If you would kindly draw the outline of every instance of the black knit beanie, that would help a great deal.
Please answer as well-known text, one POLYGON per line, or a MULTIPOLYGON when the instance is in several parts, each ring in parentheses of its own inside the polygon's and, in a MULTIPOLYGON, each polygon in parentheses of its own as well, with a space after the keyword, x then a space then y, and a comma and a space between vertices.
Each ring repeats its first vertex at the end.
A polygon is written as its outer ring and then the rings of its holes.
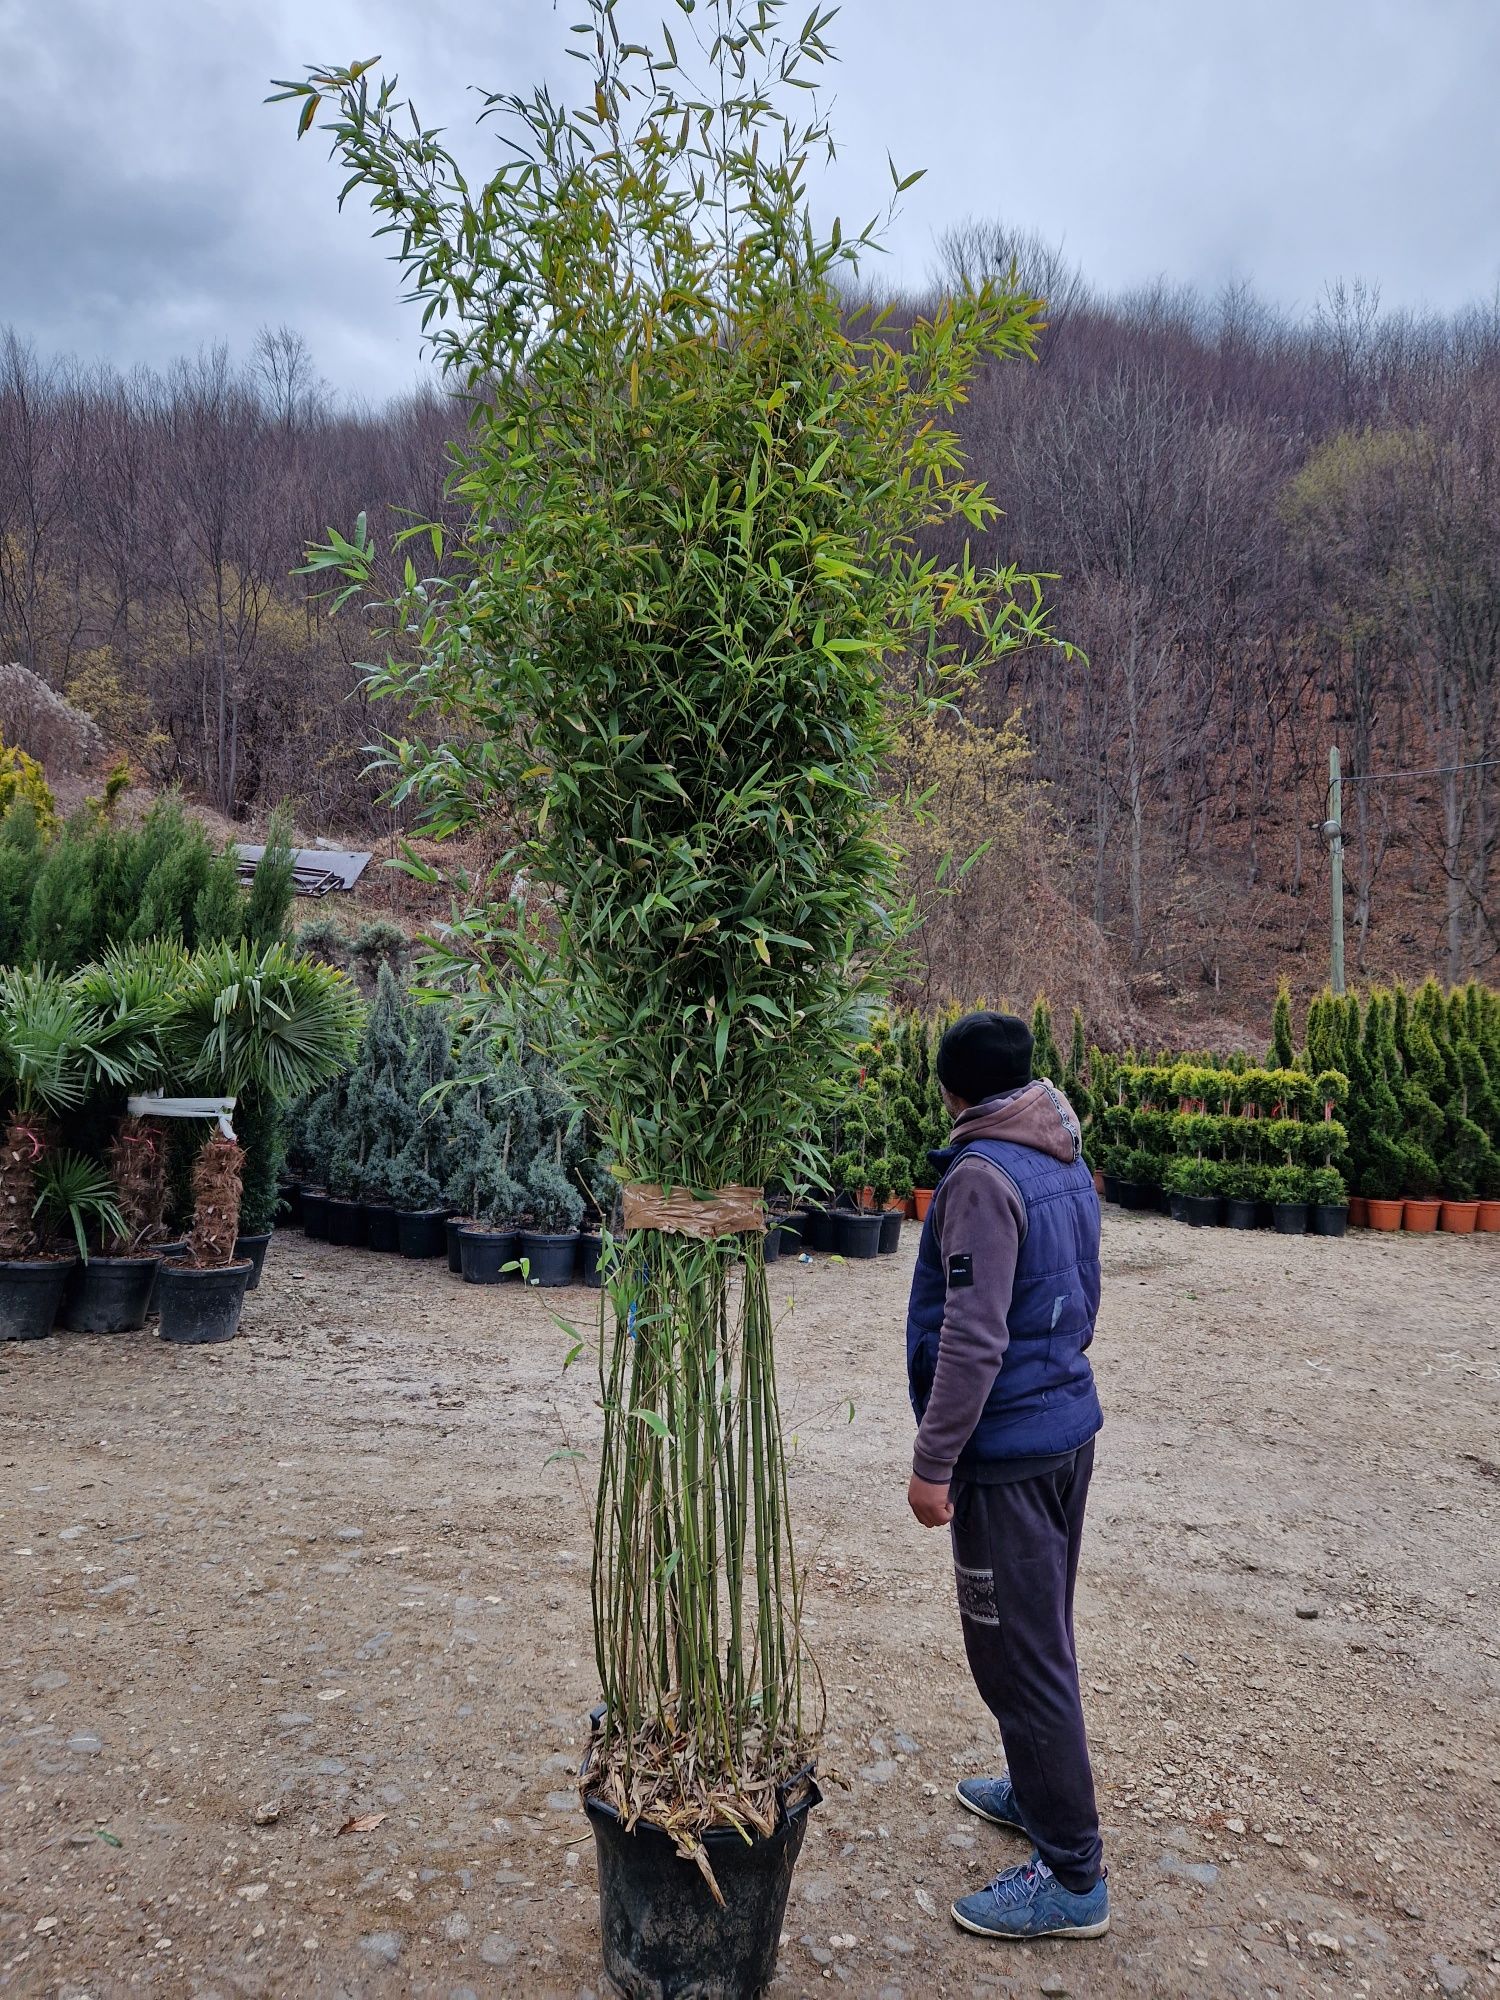
POLYGON ((1018 1017, 984 1010, 964 1016, 945 1033, 940 1044, 936 1064, 938 1081, 954 1095, 972 1105, 1025 1085, 1032 1077, 1033 1037, 1028 1024, 1018 1017))

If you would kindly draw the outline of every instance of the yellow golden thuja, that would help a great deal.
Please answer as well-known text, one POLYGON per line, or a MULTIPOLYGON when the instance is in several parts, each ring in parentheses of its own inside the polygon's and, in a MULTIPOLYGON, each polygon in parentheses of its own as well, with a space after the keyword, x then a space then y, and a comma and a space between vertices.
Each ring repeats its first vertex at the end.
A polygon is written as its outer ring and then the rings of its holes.
POLYGON ((41 764, 19 747, 0 744, 0 819, 16 805, 23 802, 30 804, 34 811, 38 831, 44 840, 50 839, 57 829, 59 821, 54 798, 41 764))

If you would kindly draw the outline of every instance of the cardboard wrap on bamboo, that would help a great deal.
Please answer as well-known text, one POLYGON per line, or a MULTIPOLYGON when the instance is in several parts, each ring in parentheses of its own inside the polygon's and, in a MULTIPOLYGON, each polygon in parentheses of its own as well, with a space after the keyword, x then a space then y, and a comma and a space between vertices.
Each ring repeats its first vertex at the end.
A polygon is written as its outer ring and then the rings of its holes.
POLYGON ((658 1184, 626 1184, 623 1188, 623 1221, 626 1229, 652 1229, 707 1240, 766 1229, 763 1189, 739 1185, 720 1188, 709 1196, 698 1197, 685 1188, 664 1189, 658 1184))

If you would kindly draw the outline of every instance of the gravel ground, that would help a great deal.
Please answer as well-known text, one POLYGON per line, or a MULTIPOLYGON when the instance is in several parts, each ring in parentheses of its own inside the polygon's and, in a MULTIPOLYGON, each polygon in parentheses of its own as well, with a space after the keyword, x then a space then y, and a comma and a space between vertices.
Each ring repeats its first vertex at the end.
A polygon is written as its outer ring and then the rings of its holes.
MULTIPOLYGON (((1107 1940, 1022 1950, 960 1936, 946 1903, 1024 1851, 955 1807, 955 1777, 996 1765, 993 1730, 966 1677, 944 1538, 919 1531, 903 1505, 909 1437, 899 1334, 912 1245, 876 1266, 780 1265, 782 1371, 812 1638, 828 1688, 825 1791, 795 1880, 776 1995, 1073 1995, 1085 1999, 1500 1992, 1497 1519, 1500 1514, 1500 1238, 1303 1241, 1192 1230, 1110 1211, 1097 1360, 1106 1407, 1085 1556, 1079 1629, 1115 1910, 1107 1940)), ((148 1334, 0 1347, 0 1993, 53 1996, 577 1996, 599 1991, 594 1861, 570 1784, 595 1683, 588 1631, 586 1469, 553 1454, 594 1437, 590 1378, 560 1369, 568 1341, 550 1309, 589 1314, 590 1296, 465 1288, 440 1269, 343 1251, 279 1238, 239 1340, 220 1350, 169 1350, 148 1334)))

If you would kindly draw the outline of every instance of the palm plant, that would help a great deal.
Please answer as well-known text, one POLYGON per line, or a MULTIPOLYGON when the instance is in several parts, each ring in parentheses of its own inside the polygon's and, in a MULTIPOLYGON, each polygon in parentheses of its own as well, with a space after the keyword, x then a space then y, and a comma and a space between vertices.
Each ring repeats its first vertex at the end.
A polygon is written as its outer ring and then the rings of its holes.
MULTIPOLYGON (((280 942, 262 946, 245 941, 204 947, 187 961, 177 1004, 163 1040, 172 1075, 205 1089, 279 1109, 338 1075, 354 1056, 361 1019, 361 1005, 345 973, 317 961, 298 957, 280 942)), ((199 1262, 228 1263, 234 1257, 245 1159, 235 1142, 208 1140, 194 1173, 193 1254, 199 1262)))
POLYGON ((5 1102, 6 1126, 0 1157, 0 1259, 24 1258, 37 1242, 38 1174, 55 1141, 53 1120, 81 1105, 91 1085, 101 1077, 122 1085, 128 1076, 111 1030, 83 991, 44 967, 0 967, 0 1094, 5 1102))
MULTIPOLYGON (((505 124, 508 159, 481 189, 365 65, 319 70, 289 86, 307 130, 328 100, 334 148, 390 233, 442 360, 477 412, 454 484, 467 530, 428 529, 445 574, 409 580, 389 619, 403 636, 369 681, 442 737, 392 744, 393 787, 438 837, 492 817, 497 797, 529 831, 520 861, 557 895, 557 933, 546 953, 582 1027, 564 1067, 630 1184, 695 1196, 821 1177, 814 1122, 826 1078, 847 1063, 852 996, 877 987, 898 922, 876 800, 891 698, 935 704, 1011 647, 1046 633, 1035 579, 929 553, 945 528, 985 527, 997 510, 966 472, 947 416, 986 357, 1030 352, 1040 303, 988 279, 893 336, 876 317, 852 315, 844 285, 875 233, 819 235, 807 213, 807 162, 830 143, 826 124, 785 109, 829 56, 824 14, 787 34, 778 0, 676 1, 697 81, 666 27, 655 50, 621 43, 612 0, 582 0, 585 102, 571 110, 547 91, 489 97, 485 116, 505 124)), ((594 1546, 595 1651, 606 1708, 591 1785, 624 1815, 662 1823, 701 1860, 700 1831, 715 1821, 770 1831, 778 1785, 805 1762, 816 1719, 804 1704, 800 1579, 793 1559, 765 1264, 752 1235, 740 1286, 730 1286, 743 1238, 660 1226, 632 1232, 601 1310, 600 1387, 605 1416, 594 1546)), ((308 559, 368 592, 376 557, 363 519, 308 559)), ((526 936, 497 914, 495 928, 524 963, 526 936)))

